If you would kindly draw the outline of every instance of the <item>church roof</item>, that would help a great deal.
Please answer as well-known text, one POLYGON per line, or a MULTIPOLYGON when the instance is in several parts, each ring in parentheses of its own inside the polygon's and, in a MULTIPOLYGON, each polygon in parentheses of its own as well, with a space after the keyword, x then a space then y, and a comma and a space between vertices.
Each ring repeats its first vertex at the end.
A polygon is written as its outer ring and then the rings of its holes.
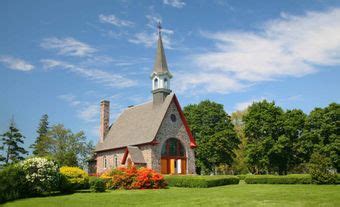
POLYGON ((152 101, 139 105, 125 109, 115 122, 110 126, 109 131, 106 136, 103 142, 97 144, 95 151, 102 151, 111 149, 122 148, 131 145, 138 145, 146 143, 151 143, 154 139, 166 113, 169 106, 175 95, 172 93, 167 96, 163 103, 155 107, 152 101))
POLYGON ((167 73, 171 75, 168 69, 167 62, 165 54, 162 39, 161 32, 159 29, 159 34, 157 47, 156 56, 153 72, 152 74, 165 74, 167 73))
POLYGON ((134 146, 127 146, 127 147, 122 160, 122 164, 125 164, 127 156, 129 155, 127 154, 130 154, 131 160, 133 163, 137 164, 141 164, 146 163, 146 162, 143 155, 141 150, 138 147, 134 146))

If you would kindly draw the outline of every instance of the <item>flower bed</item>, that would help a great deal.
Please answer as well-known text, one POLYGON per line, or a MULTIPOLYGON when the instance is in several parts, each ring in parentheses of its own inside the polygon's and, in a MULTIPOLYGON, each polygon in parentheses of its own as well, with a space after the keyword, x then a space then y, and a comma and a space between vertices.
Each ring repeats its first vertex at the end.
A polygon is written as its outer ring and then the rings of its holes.
POLYGON ((234 184, 238 184, 240 179, 236 176, 231 176, 227 175, 223 176, 193 176, 195 175, 189 176, 180 176, 182 175, 176 176, 172 175, 170 176, 166 176, 165 179, 168 183, 169 186, 176 187, 200 188, 207 188, 216 186, 220 186, 234 184))
POLYGON ((108 171, 102 174, 101 177, 106 180, 106 187, 109 189, 128 189, 126 190, 135 189, 158 189, 166 187, 166 183, 162 175, 150 169, 146 168, 141 168, 137 169, 137 168, 133 166, 127 168, 123 167, 119 167, 119 168, 108 171))

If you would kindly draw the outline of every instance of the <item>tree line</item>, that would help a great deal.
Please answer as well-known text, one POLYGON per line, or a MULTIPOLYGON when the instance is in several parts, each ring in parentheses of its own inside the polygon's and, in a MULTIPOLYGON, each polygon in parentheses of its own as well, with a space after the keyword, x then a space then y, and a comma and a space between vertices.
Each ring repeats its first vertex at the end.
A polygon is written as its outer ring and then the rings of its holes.
POLYGON ((297 173, 303 173, 307 172, 307 167, 309 163, 313 163, 315 159, 321 159, 326 163, 335 171, 340 171, 340 104, 332 103, 324 108, 315 108, 307 115, 301 109, 284 110, 273 102, 269 102, 265 100, 254 103, 244 111, 239 111, 235 112, 230 116, 223 110, 223 105, 208 100, 203 101, 198 104, 192 104, 185 107, 184 111, 190 127, 195 138, 198 144, 196 151, 196 160, 197 172, 204 174, 223 172, 228 173, 278 174, 297 173))
MULTIPOLYGON (((94 147, 91 141, 87 143, 86 137, 83 131, 74 133, 69 129, 65 128, 63 124, 57 124, 50 127, 47 114, 44 114, 41 118, 36 132, 38 135, 35 140, 35 142, 29 147, 33 150, 31 156, 46 157, 53 159, 61 166, 78 166, 83 168, 87 168, 87 161, 92 155, 94 147)), ((0 157, 0 166, 2 166, 17 162, 26 158, 29 154, 27 150, 23 146, 25 138, 17 127, 13 118, 10 122, 8 130, 5 133, 1 134, 0 157)))

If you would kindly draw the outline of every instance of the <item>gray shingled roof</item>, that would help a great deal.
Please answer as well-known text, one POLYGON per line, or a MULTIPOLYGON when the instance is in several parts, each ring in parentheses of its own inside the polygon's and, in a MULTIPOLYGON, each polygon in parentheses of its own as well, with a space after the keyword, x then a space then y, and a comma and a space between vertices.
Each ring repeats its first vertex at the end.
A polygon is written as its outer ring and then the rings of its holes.
POLYGON ((165 100, 162 104, 157 106, 153 106, 153 102, 148 102, 144 104, 128 108, 123 111, 114 124, 112 124, 105 138, 103 143, 98 143, 96 147, 95 151, 101 151, 116 148, 120 148, 128 146, 137 145, 151 142, 155 137, 163 119, 170 104, 174 96, 174 93, 169 94, 165 100))
POLYGON ((128 150, 129 155, 130 154, 132 162, 135 163, 146 163, 146 161, 144 159, 143 155, 141 151, 138 147, 132 146, 127 146, 128 150))

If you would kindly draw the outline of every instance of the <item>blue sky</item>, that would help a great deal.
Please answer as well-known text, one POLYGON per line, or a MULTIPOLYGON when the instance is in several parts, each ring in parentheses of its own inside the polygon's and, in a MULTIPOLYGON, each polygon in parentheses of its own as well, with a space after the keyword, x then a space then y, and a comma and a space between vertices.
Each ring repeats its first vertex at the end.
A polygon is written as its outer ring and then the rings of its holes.
POLYGON ((182 106, 208 99, 224 104, 226 111, 230 113, 238 109, 243 109, 252 102, 264 99, 274 100, 277 104, 286 109, 301 108, 307 113, 315 107, 326 107, 330 102, 340 102, 340 1, 329 1, 325 0, 247 1, 197 0, 193 1, 177 0, 141 1, 124 0, 116 1, 87 1, 83 0, 61 1, 44 0, 37 1, 2 0, 0 6, 0 132, 4 132, 11 117, 14 116, 18 127, 27 138, 26 145, 33 143, 36 136, 35 132, 41 115, 45 113, 49 115, 51 124, 61 123, 74 131, 84 130, 88 138, 96 143, 99 123, 99 104, 102 99, 111 100, 111 120, 115 119, 120 112, 129 105, 138 104, 151 99, 151 82, 149 78, 153 65, 156 43, 156 23, 161 20, 163 27, 163 41, 166 47, 166 54, 170 70, 174 75, 172 82, 172 89, 178 96, 182 106))

